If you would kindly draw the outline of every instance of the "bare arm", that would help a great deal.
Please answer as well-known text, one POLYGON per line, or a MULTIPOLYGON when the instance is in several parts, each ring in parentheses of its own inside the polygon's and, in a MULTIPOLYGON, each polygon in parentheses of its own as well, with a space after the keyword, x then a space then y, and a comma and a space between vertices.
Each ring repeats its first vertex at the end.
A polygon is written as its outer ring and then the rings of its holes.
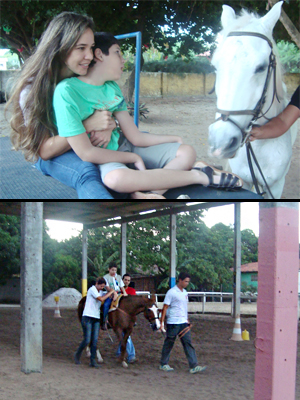
POLYGON ((135 146, 142 147, 146 147, 160 144, 165 143, 175 143, 173 142, 183 143, 181 138, 179 136, 171 135, 156 135, 147 133, 143 133, 139 131, 134 122, 132 118, 127 111, 120 111, 115 113, 115 116, 119 122, 121 128, 126 138, 135 146))
POLYGON ((110 162, 134 163, 140 158, 133 153, 127 153, 104 149, 98 147, 94 147, 91 143, 86 133, 85 132, 79 135, 67 138, 69 143, 77 155, 84 161, 85 161, 97 164, 102 164, 110 162))
POLYGON ((105 149, 93 146, 90 141, 85 131, 84 133, 79 135, 66 138, 76 154, 84 161, 90 162, 96 164, 102 164, 110 162, 130 163, 134 163, 138 169, 141 169, 144 164, 140 156, 133 153, 110 150, 105 149))
POLYGON ((251 132, 250 141, 253 141, 259 139, 264 139, 275 138, 280 136, 284 134, 293 124, 300 116, 300 109, 292 105, 288 105, 279 115, 264 125, 260 127, 254 127, 251 132))
POLYGON ((112 297, 114 294, 114 290, 111 291, 106 294, 107 295, 97 297, 97 300, 102 302, 106 300, 108 297, 112 297))
MULTIPOLYGON (((93 132, 91 136, 91 141, 94 146, 103 145, 104 149, 108 144, 111 138, 112 131, 116 126, 116 124, 112 117, 110 112, 104 111, 96 111, 90 117, 83 121, 83 124, 87 132, 97 131, 97 133, 93 132)), ((39 156, 45 161, 63 154, 71 149, 70 145, 66 137, 62 137, 58 136, 49 136, 42 144, 39 150, 39 156)))
POLYGON ((39 150, 39 155, 42 159, 46 161, 50 159, 58 156, 70 150, 71 148, 66 138, 55 135, 57 136, 52 136, 44 140, 39 150))
POLYGON ((96 110, 91 116, 83 121, 83 124, 87 132, 96 131, 104 131, 109 129, 112 130, 116 128, 116 124, 109 111, 102 111, 96 110))
POLYGON ((161 316, 161 321, 160 319, 161 325, 160 330, 162 330, 163 332, 164 328, 164 323, 166 315, 167 310, 169 306, 166 304, 164 304, 161 316))

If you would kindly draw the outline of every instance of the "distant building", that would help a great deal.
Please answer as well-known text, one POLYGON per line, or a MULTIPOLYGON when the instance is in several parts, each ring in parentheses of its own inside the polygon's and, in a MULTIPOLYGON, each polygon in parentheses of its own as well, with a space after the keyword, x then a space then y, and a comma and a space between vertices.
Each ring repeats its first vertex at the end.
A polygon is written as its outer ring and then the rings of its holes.
POLYGON ((257 290, 258 282, 258 262, 254 262, 252 263, 241 265, 241 283, 246 282, 244 283, 248 285, 247 286, 251 285, 255 287, 257 290))
MULTIPOLYGON (((258 286, 258 262, 254 262, 247 264, 241 265, 241 283, 246 282, 247 286, 251 285, 257 288, 258 286)), ((299 295, 300 293, 300 259, 299 261, 299 271, 298 290, 299 295)))

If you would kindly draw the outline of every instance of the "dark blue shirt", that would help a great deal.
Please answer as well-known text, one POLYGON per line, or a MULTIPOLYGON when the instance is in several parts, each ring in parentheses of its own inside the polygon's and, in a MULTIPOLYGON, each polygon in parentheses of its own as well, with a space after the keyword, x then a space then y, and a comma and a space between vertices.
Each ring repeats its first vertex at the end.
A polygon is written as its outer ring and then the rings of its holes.
POLYGON ((300 110, 300 86, 298 86, 298 87, 294 93, 289 104, 289 105, 293 105, 299 108, 300 110))

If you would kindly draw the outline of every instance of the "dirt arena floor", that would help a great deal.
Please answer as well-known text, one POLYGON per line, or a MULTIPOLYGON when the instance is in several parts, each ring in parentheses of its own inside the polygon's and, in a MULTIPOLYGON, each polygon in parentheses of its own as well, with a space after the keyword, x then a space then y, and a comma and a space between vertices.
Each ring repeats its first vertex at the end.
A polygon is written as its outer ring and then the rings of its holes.
MULTIPOLYGON (((147 119, 142 119, 139 126, 140 130, 158 134, 173 134, 181 136, 186 144, 192 145, 196 151, 198 160, 203 160, 213 165, 218 165, 226 166, 226 161, 208 157, 208 127, 215 120, 216 103, 216 99, 214 95, 211 96, 160 98, 145 98, 140 99, 141 103, 146 103, 146 107, 150 111, 147 115, 147 119)), ((298 134, 296 141, 293 147, 293 153, 291 166, 287 176, 282 198, 287 199, 298 199, 300 196, 300 177, 299 173, 300 167, 300 135, 298 134)), ((0 146, 1 144, 1 137, 9 135, 9 129, 8 124, 4 117, 4 104, 0 104, 0 146)), ((298 133, 300 129, 300 125, 298 121, 298 133)))
MULTIPOLYGON (((192 338, 200 365, 207 365, 207 369, 203 374, 191 375, 188 371, 188 365, 180 342, 177 340, 171 354, 170 365, 176 368, 174 372, 163 372, 158 369, 163 340, 162 333, 153 333, 144 317, 140 316, 132 337, 136 350, 138 362, 124 370, 117 361, 115 355, 117 344, 113 333, 114 344, 110 342, 107 332, 102 332, 99 342, 104 361, 99 371, 88 367, 89 359, 82 357, 82 365, 74 365, 73 355, 83 335, 76 314, 76 310, 62 309, 60 319, 54 319, 54 310, 43 310, 43 373, 24 374, 20 370, 20 308, 0 308, 0 398, 4 400, 11 398, 15 400, 80 400, 84 399, 97 400, 195 400, 253 400, 254 392, 255 351, 253 343, 256 330, 256 318, 241 318, 242 328, 250 332, 250 341, 240 342, 230 341, 234 323, 231 317, 223 316, 192 314, 189 318, 193 325, 192 338)), ((300 400, 300 368, 297 369, 296 400, 300 400)), ((298 341, 298 368, 300 364, 300 341, 298 341)))

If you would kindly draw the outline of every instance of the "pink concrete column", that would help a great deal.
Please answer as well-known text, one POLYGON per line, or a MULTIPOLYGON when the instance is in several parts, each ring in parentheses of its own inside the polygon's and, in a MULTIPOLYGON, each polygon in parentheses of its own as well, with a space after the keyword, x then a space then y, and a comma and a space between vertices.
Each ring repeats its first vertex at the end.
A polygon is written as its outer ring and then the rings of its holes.
POLYGON ((260 204, 260 212, 259 216, 260 222, 258 268, 257 332, 255 341, 256 351, 255 384, 254 400, 295 400, 295 389, 298 315, 298 281, 299 259, 299 226, 298 203, 266 202, 260 204))

